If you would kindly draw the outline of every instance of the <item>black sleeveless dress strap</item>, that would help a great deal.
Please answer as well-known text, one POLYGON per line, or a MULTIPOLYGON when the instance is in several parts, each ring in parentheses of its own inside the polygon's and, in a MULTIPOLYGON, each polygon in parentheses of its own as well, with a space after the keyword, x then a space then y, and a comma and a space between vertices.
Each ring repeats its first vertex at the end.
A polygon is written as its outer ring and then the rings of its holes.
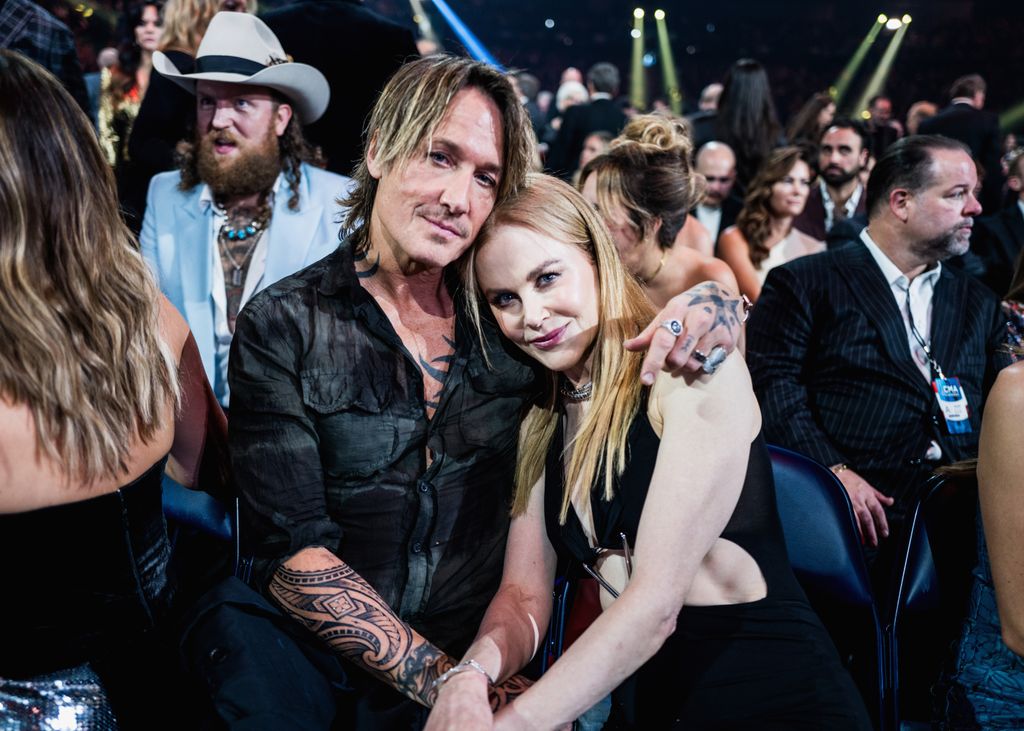
MULTIPOLYGON (((683 607, 677 620, 677 629, 657 653, 614 693, 615 709, 607 728, 766 729, 871 729, 866 711, 828 636, 792 573, 777 511, 771 462, 761 433, 749 446, 747 471, 740 497, 721 537, 740 546, 757 562, 767 585, 767 596, 759 601, 732 605, 683 607)), ((604 501, 601 486, 595 486, 590 497, 595 531, 600 547, 621 549, 621 532, 633 546, 661 442, 649 422, 645 398, 628 432, 628 466, 615 483, 613 499, 604 501)), ((545 502, 546 531, 560 558, 590 564, 597 558, 574 511, 570 510, 564 526, 558 521, 563 495, 563 429, 560 423, 546 459, 545 502)))

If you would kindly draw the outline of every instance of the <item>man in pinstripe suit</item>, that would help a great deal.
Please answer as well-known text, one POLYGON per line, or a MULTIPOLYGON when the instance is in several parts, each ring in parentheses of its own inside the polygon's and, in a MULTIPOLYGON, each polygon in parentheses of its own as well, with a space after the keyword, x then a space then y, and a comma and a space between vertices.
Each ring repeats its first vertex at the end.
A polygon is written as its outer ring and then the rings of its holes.
POLYGON ((959 142, 934 135, 901 139, 887 150, 873 171, 866 190, 869 225, 860 237, 823 253, 796 260, 771 271, 748 325, 748 358, 769 441, 799 451, 832 468, 851 497, 865 545, 873 547, 897 531, 922 482, 936 466, 975 456, 983 401, 997 371, 1007 359, 998 352, 1006 330, 996 299, 986 288, 951 267, 942 267, 941 260, 967 252, 973 218, 982 211, 975 196, 978 178, 969 150, 959 142), (932 382, 957 377, 970 408, 969 418, 950 426, 939 403, 932 382))

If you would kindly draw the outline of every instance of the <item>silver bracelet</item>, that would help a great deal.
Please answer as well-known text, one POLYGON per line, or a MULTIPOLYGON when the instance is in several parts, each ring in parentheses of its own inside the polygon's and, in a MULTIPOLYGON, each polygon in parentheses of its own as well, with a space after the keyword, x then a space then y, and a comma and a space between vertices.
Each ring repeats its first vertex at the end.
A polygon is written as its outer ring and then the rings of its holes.
POLYGON ((495 680, 491 677, 480 663, 473 659, 466 659, 449 669, 434 680, 431 686, 432 690, 437 690, 447 681, 457 674, 472 670, 481 674, 487 679, 490 686, 495 685, 495 680))

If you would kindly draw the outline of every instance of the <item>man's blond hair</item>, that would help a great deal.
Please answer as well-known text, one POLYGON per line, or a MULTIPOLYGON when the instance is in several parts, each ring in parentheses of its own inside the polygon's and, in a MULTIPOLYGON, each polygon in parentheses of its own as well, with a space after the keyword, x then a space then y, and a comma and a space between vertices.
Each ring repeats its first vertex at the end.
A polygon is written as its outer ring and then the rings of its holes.
POLYGON ((372 144, 376 163, 385 171, 404 164, 418 154, 426 154, 425 145, 445 116, 455 95, 465 88, 476 88, 494 101, 502 116, 502 170, 497 190, 496 205, 521 188, 531 163, 534 145, 533 134, 528 118, 509 81, 499 70, 482 63, 454 56, 436 55, 415 60, 401 67, 384 88, 371 114, 364 136, 364 155, 353 174, 357 186, 343 203, 350 208, 344 224, 344 233, 357 255, 369 249, 369 224, 379 181, 368 172, 365 153, 372 144))

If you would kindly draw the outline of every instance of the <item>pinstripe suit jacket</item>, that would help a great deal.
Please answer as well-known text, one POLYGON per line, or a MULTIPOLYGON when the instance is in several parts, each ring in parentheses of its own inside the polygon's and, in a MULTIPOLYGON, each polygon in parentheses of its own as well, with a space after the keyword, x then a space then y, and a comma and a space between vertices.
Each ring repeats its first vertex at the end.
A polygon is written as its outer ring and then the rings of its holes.
POLYGON ((931 346, 947 377, 959 376, 971 408, 971 434, 948 435, 931 385, 923 378, 910 353, 905 325, 888 283, 864 244, 857 240, 822 253, 797 259, 771 271, 749 322, 747 357, 764 418, 764 430, 768 441, 803 453, 826 465, 847 463, 878 489, 895 498, 894 512, 907 508, 919 485, 936 465, 923 460, 932 438, 942 446, 942 464, 976 456, 983 401, 998 369, 1010 360, 998 352, 1007 330, 996 298, 983 286, 950 267, 943 267, 934 291, 931 346))

